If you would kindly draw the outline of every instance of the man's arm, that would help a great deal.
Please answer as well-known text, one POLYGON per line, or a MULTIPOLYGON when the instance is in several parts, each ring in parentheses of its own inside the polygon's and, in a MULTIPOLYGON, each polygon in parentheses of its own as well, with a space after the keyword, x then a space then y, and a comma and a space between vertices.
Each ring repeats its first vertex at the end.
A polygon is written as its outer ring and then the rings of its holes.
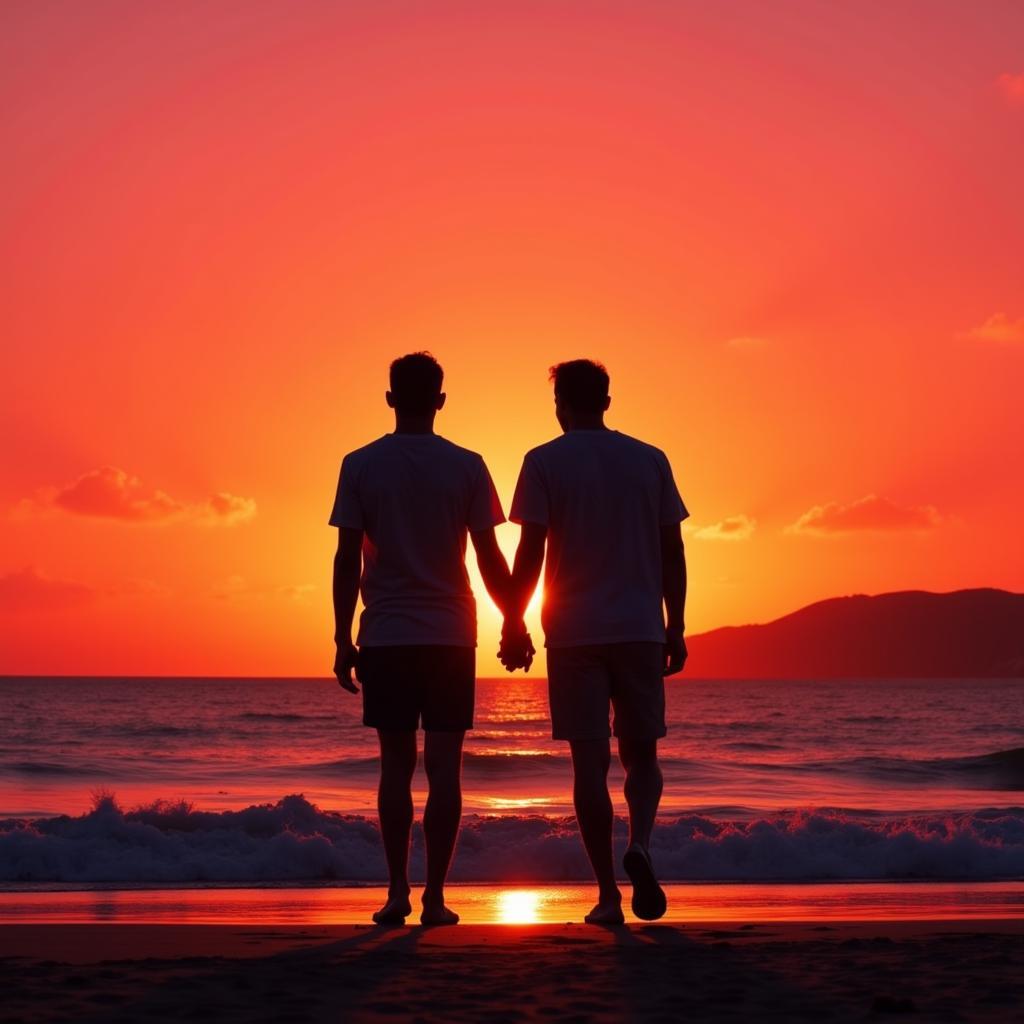
POLYGON ((523 522, 521 529, 521 535, 514 561, 512 574, 511 595, 507 613, 507 617, 513 625, 522 623, 526 608, 538 584, 545 554, 547 527, 536 523, 523 522))
POLYGON ((687 658, 687 652, 684 636, 684 616, 687 585, 687 577, 684 547, 679 523, 662 526, 661 538, 663 593, 667 619, 666 626, 666 660, 664 675, 671 675, 681 671, 687 658))
POLYGON ((520 667, 529 670, 536 652, 524 622, 525 610, 537 586, 544 558, 547 527, 534 523, 522 523, 520 540, 515 558, 502 632, 502 640, 499 656, 506 669, 512 671, 520 667))
POLYGON ((504 616, 501 648, 499 655, 508 671, 521 667, 529 670, 535 651, 519 614, 518 619, 519 625, 515 627, 516 616, 509 611, 515 604, 512 586, 512 579, 505 557, 497 543, 494 528, 470 533, 476 553, 481 575, 488 592, 504 616))
POLYGON ((356 665, 357 653, 351 638, 353 619, 359 592, 363 530, 341 527, 338 532, 338 546, 333 563, 333 600, 335 619, 335 641, 337 648, 334 670, 340 685, 349 692, 357 693, 358 689, 352 679, 352 671, 356 665))
POLYGON ((506 613, 510 593, 511 575, 506 559, 497 542, 494 527, 483 530, 469 532, 474 547, 481 576, 488 593, 502 614, 506 613))

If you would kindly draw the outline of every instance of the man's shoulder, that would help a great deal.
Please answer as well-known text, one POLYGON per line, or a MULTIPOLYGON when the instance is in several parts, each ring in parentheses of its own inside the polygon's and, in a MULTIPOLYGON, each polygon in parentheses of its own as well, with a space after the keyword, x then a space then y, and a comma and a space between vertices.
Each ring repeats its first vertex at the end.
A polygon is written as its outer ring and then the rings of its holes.
MULTIPOLYGON (((426 449, 432 457, 452 463, 459 463, 475 467, 483 464, 484 460, 480 454, 460 446, 437 434, 431 434, 427 440, 421 435, 417 435, 415 443, 417 447, 425 441, 430 447, 426 449)), ((343 457, 343 465, 354 468, 372 461, 377 457, 386 456, 402 450, 402 439, 393 434, 386 434, 348 453, 343 457)))
POLYGON ((633 447, 637 452, 642 452, 662 460, 668 460, 663 450, 654 445, 627 434, 617 431, 614 432, 619 443, 627 447, 633 447))
MULTIPOLYGON (((563 458, 573 458, 574 446, 581 441, 582 435, 569 431, 528 451, 525 458, 544 459, 548 457, 563 458)), ((610 442, 620 447, 662 459, 666 458, 665 453, 655 446, 632 436, 615 430, 609 430, 602 439, 602 443, 610 442)))
POLYGON ((459 445, 439 435, 435 435, 435 450, 439 465, 444 466, 446 472, 455 472, 460 478, 477 479, 482 470, 486 471, 486 464, 481 454, 459 445))
POLYGON ((645 456, 650 459, 665 466, 669 466, 669 457, 655 444, 651 444, 629 434, 625 434, 616 430, 615 434, 619 442, 638 456, 645 456))
POLYGON ((550 456, 558 457, 562 453, 567 450, 567 442, 568 434, 562 434, 546 442, 528 450, 524 456, 524 460, 542 460, 550 456))
POLYGON ((435 435, 437 441, 444 452, 454 458, 460 459, 470 463, 478 464, 484 461, 482 455, 472 450, 459 445, 439 435, 435 435))
POLYGON ((368 443, 345 454, 342 461, 343 466, 351 467, 355 467, 365 462, 373 457, 375 453, 379 452, 387 442, 388 435, 384 435, 368 443))

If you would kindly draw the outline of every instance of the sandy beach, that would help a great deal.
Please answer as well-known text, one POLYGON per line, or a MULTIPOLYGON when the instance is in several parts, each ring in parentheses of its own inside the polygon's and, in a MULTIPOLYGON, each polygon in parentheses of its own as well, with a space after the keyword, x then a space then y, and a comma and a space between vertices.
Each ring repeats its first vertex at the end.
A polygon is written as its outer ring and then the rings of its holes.
POLYGON ((1024 1003, 1024 921, 985 922, 713 923, 595 928, 579 925, 465 925, 442 929, 329 926, 258 928, 188 925, 11 925, 0 927, 0 1018, 6 1021, 210 1019, 304 1021, 350 1020, 511 1021, 517 1020, 860 1021, 904 1016, 926 1021, 1001 1021, 1019 1019, 1024 1003))

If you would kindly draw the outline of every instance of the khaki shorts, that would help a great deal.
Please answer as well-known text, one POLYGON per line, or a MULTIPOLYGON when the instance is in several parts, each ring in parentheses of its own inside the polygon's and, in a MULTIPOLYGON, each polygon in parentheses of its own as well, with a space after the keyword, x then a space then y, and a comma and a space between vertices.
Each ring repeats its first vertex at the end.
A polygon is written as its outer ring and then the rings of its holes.
POLYGON ((664 664, 664 644, 650 642, 633 642, 599 645, 553 648, 547 650, 549 698, 553 738, 568 740, 604 739, 612 734, 609 724, 609 709, 614 709, 614 735, 621 738, 643 740, 656 739, 666 735, 663 668, 664 664))

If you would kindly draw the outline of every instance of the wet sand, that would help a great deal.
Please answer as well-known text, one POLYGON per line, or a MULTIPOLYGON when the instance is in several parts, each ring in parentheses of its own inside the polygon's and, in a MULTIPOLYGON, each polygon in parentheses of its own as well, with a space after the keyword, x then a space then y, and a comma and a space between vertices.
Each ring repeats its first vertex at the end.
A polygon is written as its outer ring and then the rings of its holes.
POLYGON ((903 1016, 920 1021, 999 1021, 1019 1019, 1024 1007, 1024 920, 958 922, 736 923, 653 924, 604 929, 578 925, 462 925, 452 928, 345 926, 242 927, 225 925, 89 925, 20 924, 0 926, 0 1020, 140 1021, 174 1019, 333 1021, 341 1020, 508 1021, 524 1020, 861 1021, 903 1016))

